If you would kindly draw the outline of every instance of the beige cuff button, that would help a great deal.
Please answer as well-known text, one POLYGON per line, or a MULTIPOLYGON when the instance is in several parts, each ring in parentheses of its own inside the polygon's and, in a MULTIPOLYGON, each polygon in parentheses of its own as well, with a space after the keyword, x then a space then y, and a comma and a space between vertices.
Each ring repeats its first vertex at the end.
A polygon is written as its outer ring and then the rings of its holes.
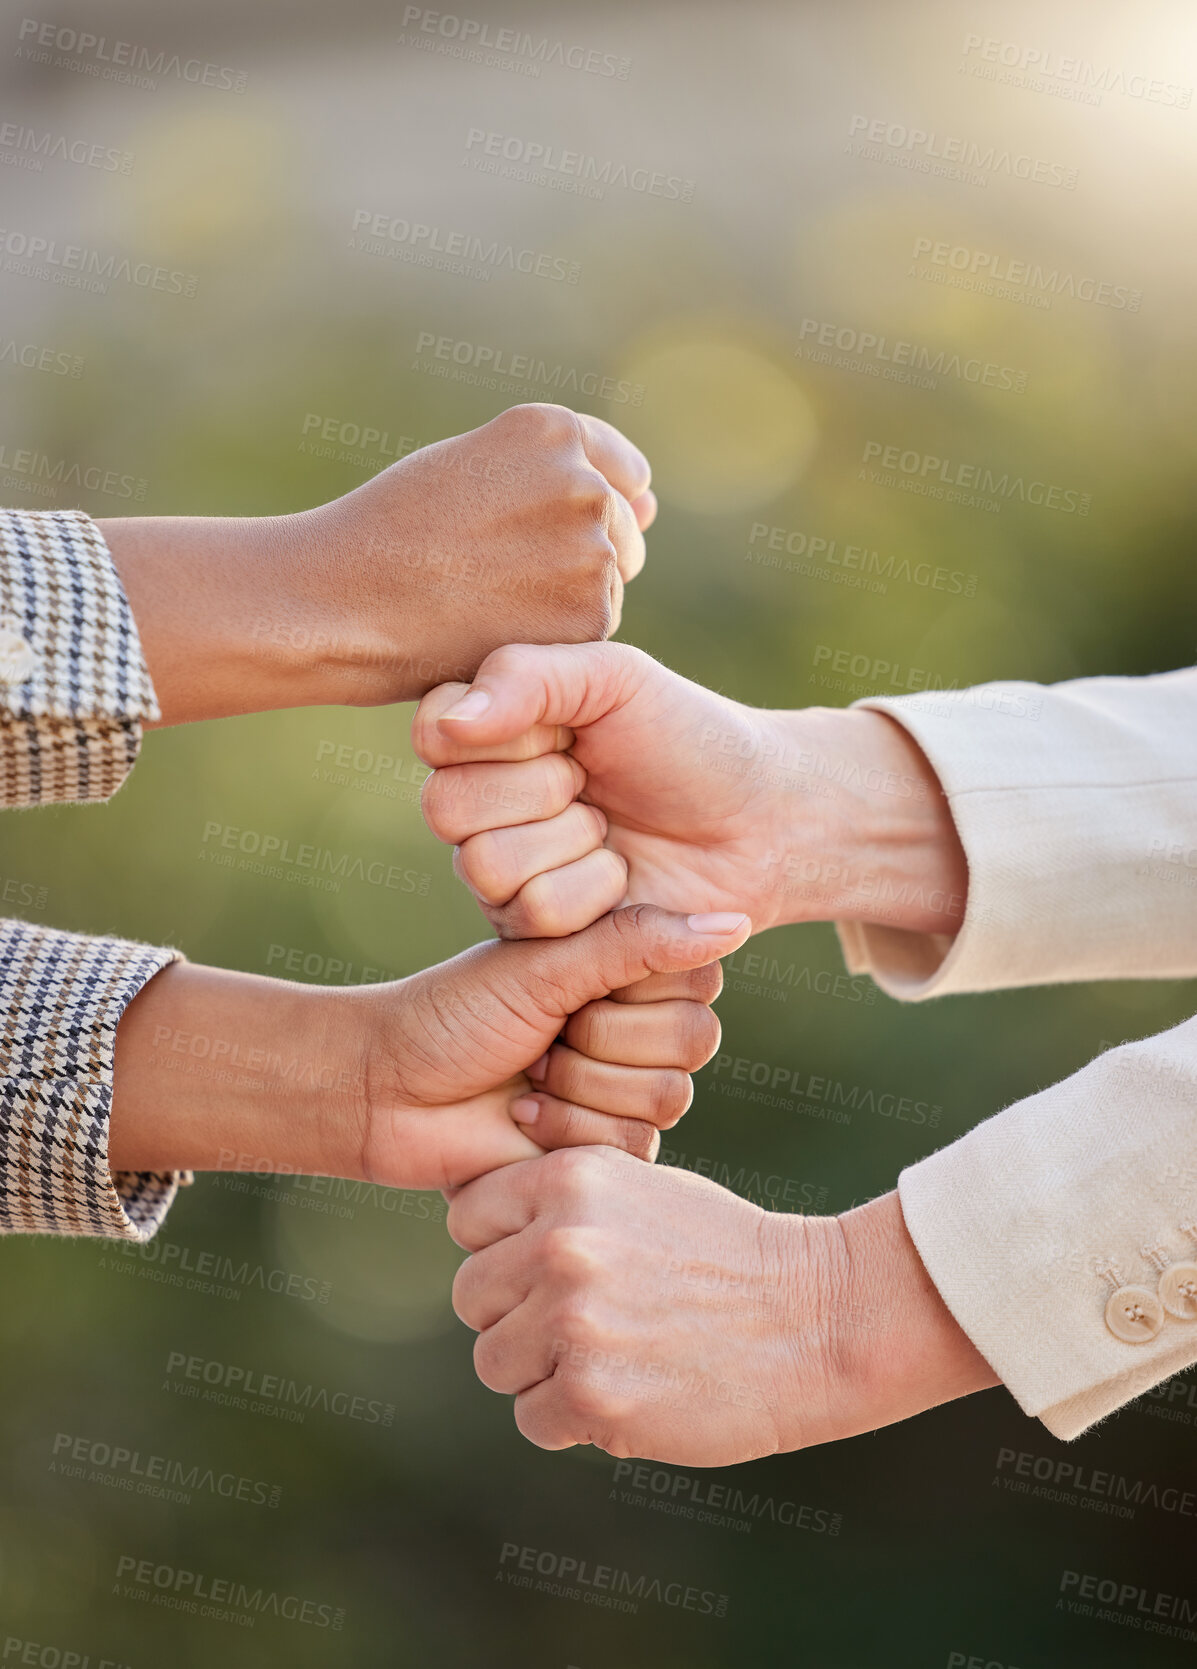
POLYGON ((1127 1343, 1138 1344, 1150 1342, 1158 1335, 1164 1323, 1164 1308, 1159 1297, 1148 1288, 1136 1284, 1119 1287, 1111 1296, 1105 1310, 1106 1325, 1114 1336, 1127 1343))
POLYGON ((1197 1320, 1197 1262, 1181 1262, 1170 1266, 1162 1274, 1159 1283, 1159 1297, 1168 1314, 1177 1319, 1188 1321, 1197 1320))
POLYGON ((11 686, 22 684, 31 677, 35 666, 35 655, 28 643, 16 630, 11 619, 2 619, 0 623, 0 684, 11 686))

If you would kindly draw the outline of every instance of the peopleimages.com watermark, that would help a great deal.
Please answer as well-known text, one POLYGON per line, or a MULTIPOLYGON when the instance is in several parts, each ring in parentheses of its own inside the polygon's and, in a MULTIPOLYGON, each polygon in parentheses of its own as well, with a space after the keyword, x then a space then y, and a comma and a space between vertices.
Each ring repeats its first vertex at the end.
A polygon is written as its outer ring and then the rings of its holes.
POLYGON ((1197 1613, 1197 1599, 1153 1589, 1134 1581, 1120 1581, 1094 1573, 1087 1573, 1066 1569, 1061 1573, 1056 1610, 1175 1639, 1197 1641, 1197 1625, 1197 1613))
POLYGON ((829 1076, 808 1072, 799 1066, 778 1064, 720 1052, 713 1063, 713 1089, 718 1093, 782 1108, 792 1108, 798 1098, 798 1110, 842 1124, 850 1123, 854 1112, 865 1112, 897 1122, 937 1129, 942 1115, 942 1106, 898 1092, 857 1084, 848 1084, 829 1076))
POLYGON ((870 978, 790 962, 783 963, 779 958, 762 953, 742 950, 723 960, 726 971, 725 989, 774 1002, 788 1002, 792 992, 827 997, 857 1004, 875 1005, 878 990, 870 978))
POLYGON ((971 598, 976 594, 978 575, 937 564, 881 553, 864 545, 840 540, 832 536, 753 522, 742 561, 767 569, 816 578, 881 595, 887 594, 890 580, 922 589, 971 598))
POLYGON ((479 128, 469 128, 463 163, 474 171, 598 200, 605 198, 608 189, 627 190, 640 195, 688 204, 693 199, 694 180, 649 167, 592 155, 546 142, 479 128))
POLYGON ((198 285, 198 276, 151 262, 75 244, 62 244, 57 239, 15 228, 0 228, 0 253, 3 257, 2 273, 14 276, 26 276, 105 296, 115 280, 137 288, 194 298, 198 285))
POLYGON ((940 377, 978 386, 1021 394, 1026 390, 1028 372, 946 349, 836 323, 807 318, 802 321, 794 356, 808 362, 930 390, 938 388, 940 377))
POLYGON ((1066 268, 922 235, 915 237, 908 276, 1048 311, 1058 297, 1135 313, 1141 309, 1142 289, 1066 268))
POLYGON ((567 365, 524 352, 514 353, 503 347, 422 331, 417 336, 415 354, 409 369, 526 399, 543 400, 547 394, 554 400, 564 402, 580 397, 603 399, 617 405, 641 406, 646 390, 644 385, 609 376, 595 370, 567 365))
POLYGON ((691 1365, 638 1356, 562 1339, 554 1339, 551 1352, 556 1382, 563 1385, 581 1384, 589 1395, 596 1390, 660 1407, 691 1411, 698 1402, 706 1409, 732 1407, 775 1412, 776 1400, 767 1390, 728 1378, 714 1378, 703 1363, 691 1365))
POLYGON ((958 72, 994 83, 1039 92, 1070 101, 1099 106, 1105 93, 1187 110, 1192 104, 1193 86, 1108 63, 1102 63, 1040 46, 1031 46, 970 32, 965 38, 958 72))
POLYGON ((376 426, 308 412, 303 419, 297 452, 327 460, 379 470, 418 449, 419 444, 414 437, 393 434, 376 426))
POLYGON ((934 717, 951 717, 960 712, 984 712, 992 715, 1038 721, 1043 711, 1043 691, 1036 686, 1024 683, 1008 685, 993 683, 961 687, 933 670, 903 665, 893 659, 843 647, 816 644, 812 658, 813 671, 807 681, 819 688, 858 697, 916 693, 926 698, 920 702, 920 711, 934 717))
POLYGON ((120 1597, 151 1603, 164 1609, 253 1628, 260 1618, 270 1618, 338 1631, 344 1627, 345 1608, 232 1577, 212 1575, 124 1553, 118 1557, 112 1592, 120 1597))
POLYGON ((903 123, 856 114, 849 121, 847 154, 920 173, 984 187, 993 178, 1002 177, 1042 186, 1070 190, 1075 189, 1078 176, 1077 168, 996 145, 927 130, 903 123))
POLYGON ((315 951, 273 943, 267 947, 264 961, 266 968, 278 974, 301 975, 317 983, 351 985, 385 983, 406 977, 399 971, 368 964, 357 964, 350 960, 315 951))
POLYGON ((1151 1388, 1139 1399, 1128 1406, 1128 1411, 1170 1423, 1189 1425, 1197 1424, 1197 1383, 1180 1375, 1151 1388))
POLYGON ((153 91, 161 78, 223 91, 244 92, 247 82, 247 72, 204 60, 101 35, 74 27, 25 17, 19 22, 15 56, 26 61, 153 91))
POLYGON ((833 1537, 841 1534, 843 1515, 788 1499, 711 1480, 709 1476, 686 1473, 635 1460, 618 1460, 614 1467, 608 1499, 654 1511, 666 1516, 744 1533, 751 1532, 755 1524, 765 1522, 833 1537))
POLYGON ((556 67, 605 79, 627 79, 632 63, 628 58, 584 44, 546 36, 537 36, 523 29, 408 4, 405 8, 399 44, 537 79, 543 67, 556 67))
POLYGON ((130 1665, 121 1660, 104 1656, 93 1656, 91 1650, 83 1650, 30 1640, 8 1634, 0 1651, 0 1663, 9 1664, 15 1669, 67 1669, 131 1669, 130 1665))
POLYGON ((306 1303, 326 1304, 331 1296, 333 1283, 283 1268, 266 1266, 251 1259, 195 1247, 166 1239, 160 1234, 146 1243, 123 1242, 100 1257, 97 1267, 143 1278, 178 1289, 238 1302, 246 1292, 258 1291, 265 1295, 290 1298, 306 1303))
POLYGON ((342 882, 354 881, 408 894, 428 896, 432 876, 380 860, 369 861, 348 852, 338 852, 310 843, 293 843, 290 837, 244 829, 210 820, 205 823, 200 859, 223 868, 232 868, 331 892, 339 892, 342 882))
POLYGON ((1001 1447, 996 1458, 994 1482, 1010 1492, 1077 1507, 1090 1512, 1131 1520, 1142 1505, 1175 1517, 1197 1518, 1197 1490, 1149 1481, 1047 1455, 1001 1447))
POLYGON ((708 1178, 764 1209, 780 1212, 821 1213, 826 1205, 829 1190, 825 1185, 761 1171, 741 1165, 734 1169, 725 1161, 705 1156, 688 1154, 678 1149, 663 1147, 657 1156, 660 1167, 683 1170, 708 1178))
POLYGON ((309 1413, 316 1412, 366 1425, 388 1428, 394 1423, 395 1404, 337 1387, 318 1385, 281 1373, 265 1372, 257 1368, 208 1358, 184 1351, 169 1351, 161 1388, 172 1393, 227 1408, 294 1424, 304 1424, 309 1413))
POLYGON ((842 787, 921 801, 926 797, 925 784, 913 773, 864 766, 843 754, 831 754, 793 744, 785 734, 769 731, 759 734, 734 726, 703 725, 700 730, 695 764, 700 768, 707 768, 822 798, 835 798, 842 787))
POLYGON ((448 229, 380 211, 359 208, 353 214, 349 249, 397 262, 489 281, 495 272, 506 271, 572 285, 579 283, 581 265, 562 256, 463 231, 448 229))
POLYGON ((152 1043, 156 1068, 251 1088, 263 1095, 278 1094, 292 1097, 301 1089, 364 1096, 366 1087, 363 1073, 336 1068, 324 1057, 285 1056, 276 1050, 250 1043, 246 1039, 222 1037, 159 1024, 154 1027, 152 1043))
POLYGON ((83 374, 84 360, 80 355, 30 342, 19 342, 16 338, 0 336, 0 365, 8 364, 42 372, 47 374, 77 378, 83 374))
POLYGON ((214 1467, 204 1462, 185 1461, 92 1437, 59 1432, 54 1436, 48 1470, 57 1476, 97 1484, 141 1498, 162 1499, 174 1505, 189 1505, 197 1495, 277 1509, 282 1497, 282 1485, 214 1467))
POLYGON ((432 769, 421 762, 386 752, 324 738, 316 744, 316 765, 311 774, 313 779, 332 786, 346 787, 379 797, 411 804, 420 804, 422 785, 432 773, 432 769))
POLYGON ((31 881, 8 876, 0 876, 0 904, 14 904, 27 909, 42 909, 48 901, 48 887, 31 881))
POLYGON ((7 166, 27 171, 43 172, 47 161, 59 161, 99 170, 129 175, 135 162, 132 154, 100 142, 46 129, 38 129, 14 122, 1 122, 0 127, 0 168, 7 166))
POLYGON ((1155 836, 1151 841, 1146 854, 1146 861, 1136 868, 1135 875, 1143 879, 1150 879, 1174 886, 1197 887, 1197 844, 1155 836))
POLYGON ((505 1541, 500 1552, 498 1573, 509 1585, 560 1598, 572 1599, 604 1609, 636 1614, 643 1602, 652 1602, 668 1608, 721 1618, 727 1615, 730 1596, 644 1571, 636 1573, 576 1556, 505 1541))
POLYGON ((149 486, 147 479, 118 471, 51 456, 34 448, 14 447, 0 441, 0 470, 6 486, 18 487, 36 496, 55 497, 61 490, 70 489, 76 494, 84 491, 140 503, 147 497, 149 486))
POLYGON ((1018 502, 1064 514, 1088 515, 1093 502, 1091 493, 1004 470, 1000 473, 987 464, 952 460, 895 443, 867 439, 864 445, 858 477, 860 481, 997 514, 1007 502, 1018 502))

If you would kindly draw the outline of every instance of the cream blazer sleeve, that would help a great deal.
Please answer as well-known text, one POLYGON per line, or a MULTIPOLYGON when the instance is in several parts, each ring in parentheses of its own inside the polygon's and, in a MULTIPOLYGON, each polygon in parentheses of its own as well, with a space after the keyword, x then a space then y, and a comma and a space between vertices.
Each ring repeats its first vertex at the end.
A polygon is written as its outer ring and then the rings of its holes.
MULTIPOLYGON (((956 1319, 1022 1405, 1066 1439, 1197 1360, 1197 1018, 1163 1034, 1113 1049, 1065 1081, 1011 1106, 903 1173, 898 1186, 906 1222, 929 1272, 956 1319)), ((1197 673, 1197 668, 1138 679, 1098 678, 1045 687, 1019 683, 859 703, 890 715, 918 741, 944 786, 968 860, 970 894, 956 940, 852 923, 838 926, 848 965, 903 1001, 1037 984, 1117 978, 1197 977, 1197 673)))
MULTIPOLYGON (((13 920, 0 920, 0 1233, 47 1233, 147 1240, 156 1232, 187 1173, 112 1172, 107 1156, 116 1027, 129 1001, 178 951, 107 937, 87 937, 13 920)), ((128 603, 102 537, 88 517, 78 512, 0 511, 0 805, 14 808, 52 802, 104 800, 117 791, 136 761, 143 721, 159 717, 155 697, 128 603)))

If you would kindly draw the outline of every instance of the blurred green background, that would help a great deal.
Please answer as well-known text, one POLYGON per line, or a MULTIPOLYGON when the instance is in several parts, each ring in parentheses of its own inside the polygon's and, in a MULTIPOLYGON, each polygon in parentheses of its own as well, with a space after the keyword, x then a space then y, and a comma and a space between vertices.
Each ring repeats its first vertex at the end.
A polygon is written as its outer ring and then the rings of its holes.
MULTIPOLYGON (((70 2, 34 21, 101 35, 105 46, 40 49, 18 6, 0 15, 4 121, 131 156, 113 170, 31 153, 0 131, 4 248, 0 285, 0 472, 4 503, 121 513, 281 513, 334 498, 390 460, 343 425, 386 431, 392 450, 470 429, 521 398, 557 398, 620 423, 653 459, 662 510, 621 633, 693 678, 764 706, 836 703, 899 683, 1146 673, 1193 661, 1194 11, 1184 4, 625 4, 538 5, 474 0, 459 15, 384 4, 70 2), (996 511, 877 485, 862 467, 870 441, 1092 495, 1086 516, 1006 499, 996 511), (478 277, 352 246, 363 211, 577 263, 577 283, 487 264, 478 277), (195 275, 190 298, 118 279, 92 294, 20 270, 30 235, 195 275), (609 182, 599 197, 477 167, 481 134, 590 155, 609 182), (534 383, 431 374, 428 335, 543 362, 534 383), (950 280, 978 257, 982 274, 1018 261, 1107 287, 1088 302, 1042 274, 1012 295, 950 280), (820 646, 902 669, 837 691, 816 683, 820 646), (59 462, 145 482, 141 500, 54 483, 59 462), (912 344, 941 369, 901 381, 861 334, 912 344), (83 361, 78 376, 23 363, 15 342, 83 361), (978 150, 967 178, 933 171, 954 138, 978 150), (877 552, 870 585, 844 584, 846 546, 877 552), (1037 158, 1057 187, 1004 168, 1005 155, 1037 158), (764 526, 804 555, 761 562, 764 526), (918 562, 966 577, 945 591, 918 580, 918 562), (614 399, 573 391, 610 376, 614 399)), ((1128 1410, 1066 1451, 999 1390, 870 1437, 756 1464, 715 1480, 811 1509, 804 1529, 758 1514, 744 1531, 623 1502, 605 1456, 534 1451, 471 1373, 471 1339, 448 1307, 456 1253, 440 1225, 440 1198, 334 1196, 219 1177, 183 1194, 148 1259, 98 1244, 11 1240, 3 1247, 0 1662, 160 1665, 534 1665, 538 1669, 950 1666, 1162 1665, 1192 1661, 1192 1646, 1057 1608, 1064 1569, 1196 1598, 1191 1517, 1141 1504, 1129 1520, 1011 1493, 994 1481, 1002 1447, 1192 1490, 1197 1382, 1128 1410), (630 1617, 510 1586, 499 1572, 509 1542, 729 1595, 721 1620, 648 1602, 630 1617), (59 1433, 173 1458, 281 1491, 277 1507, 196 1487, 187 1502, 155 1499, 60 1470, 59 1433), (127 1596, 117 1573, 141 1559, 310 1603, 311 1622, 258 1612, 253 1628, 127 1596), (303 1421, 181 1392, 180 1356, 312 1388, 303 1421), (222 1299, 151 1278, 205 1252, 333 1285, 326 1304, 244 1285, 222 1299)), ((485 929, 420 820, 406 709, 284 713, 151 735, 133 778, 110 806, 7 813, 0 827, 3 877, 36 920, 180 945, 192 959, 265 972, 285 949, 400 975, 458 951, 485 929), (199 855, 212 820, 382 858, 432 876, 425 897, 350 884, 326 896, 212 868, 199 855), (323 775, 342 743, 406 763, 323 775)), ((1172 1025, 1193 1010, 1191 984, 1107 985, 959 999, 909 1010, 825 980, 842 969, 830 926, 779 930, 752 945, 772 967, 733 966, 721 1005, 726 1051, 941 1107, 937 1130, 857 1111, 848 1125, 728 1100, 709 1067, 670 1150, 676 1162, 787 1178, 791 1195, 834 1211, 890 1187, 903 1166, 1117 1041, 1172 1025)))

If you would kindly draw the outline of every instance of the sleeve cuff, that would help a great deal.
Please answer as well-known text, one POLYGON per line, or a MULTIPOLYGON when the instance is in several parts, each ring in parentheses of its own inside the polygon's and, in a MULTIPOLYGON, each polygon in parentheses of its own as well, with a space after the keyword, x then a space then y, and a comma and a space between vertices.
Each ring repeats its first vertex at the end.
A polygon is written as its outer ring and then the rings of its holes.
POLYGON ((853 973, 868 973, 895 999, 915 1001, 946 994, 1110 978, 1182 978, 1197 974, 1197 671, 1191 669, 1149 678, 1095 678, 1051 687, 1014 683, 890 698, 870 698, 856 705, 885 713, 903 726, 924 751, 943 787, 968 861, 969 891, 963 924, 954 938, 853 922, 836 924, 847 965, 853 973))
POLYGON ((5 920, 0 931, 0 1233, 44 1233, 148 1241, 160 1227, 180 1185, 191 1182, 190 1173, 111 1173, 107 1158, 116 1028, 129 1002, 152 976, 180 956, 177 951, 108 939, 90 938, 5 920))
POLYGON ((104 800, 118 789, 136 761, 144 723, 158 720, 160 714, 131 611, 109 552, 95 524, 81 512, 24 512, 0 510, 0 795, 6 805, 104 800))
POLYGON ((1177 1316, 1159 1301, 1161 1265, 1197 1261, 1197 1169, 1190 1160, 1197 1099, 1197 1018, 1166 1033, 1107 1052, 1072 1077, 1003 1111, 951 1145, 903 1172, 898 1189, 907 1226, 929 1274, 955 1319, 1023 1407, 1061 1438, 1074 1438, 1095 1422, 1197 1360, 1197 1314, 1177 1316), (1106 1306, 1127 1286, 1144 1289, 1142 1334, 1129 1341, 1111 1329, 1106 1306))

